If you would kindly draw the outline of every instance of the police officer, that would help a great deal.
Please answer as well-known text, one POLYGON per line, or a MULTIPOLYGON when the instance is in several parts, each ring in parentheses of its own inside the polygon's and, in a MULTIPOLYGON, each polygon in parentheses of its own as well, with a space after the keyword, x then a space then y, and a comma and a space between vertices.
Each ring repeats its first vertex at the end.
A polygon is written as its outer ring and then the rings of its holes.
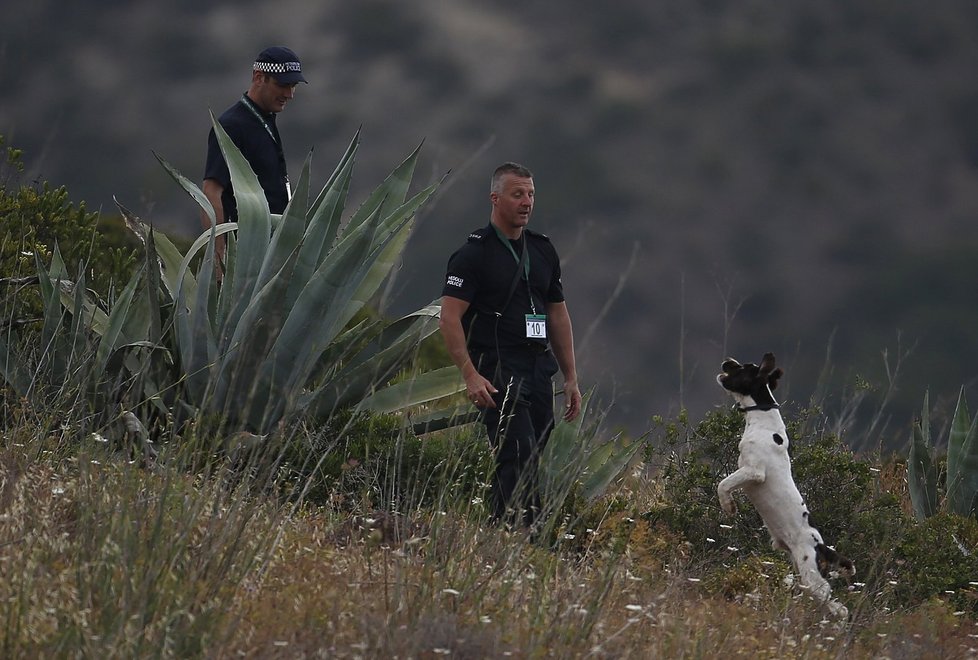
POLYGON ((565 402, 563 417, 568 421, 578 417, 582 403, 577 378, 572 326, 563 293, 559 257, 547 236, 526 229, 534 204, 533 174, 521 165, 509 162, 498 167, 492 176, 490 193, 491 211, 490 224, 470 234, 466 243, 450 257, 442 297, 440 329, 451 357, 463 376, 469 400, 484 411, 483 418, 496 459, 492 488, 494 518, 514 523, 520 515, 524 524, 531 525, 540 501, 535 477, 539 458, 554 424, 552 377, 559 368, 563 375, 565 402))
MULTIPOLYGON (((289 183, 283 146, 276 123, 276 116, 293 99, 298 82, 306 83, 298 56, 288 48, 279 45, 264 49, 257 57, 252 68, 251 85, 238 101, 222 114, 218 121, 249 163, 263 189, 271 213, 283 214, 290 197, 289 183)), ((213 128, 208 134, 208 146, 202 190, 214 208, 217 222, 237 222, 237 210, 228 166, 220 149, 213 128)), ((206 213, 201 213, 203 229, 210 229, 210 221, 206 213)), ((218 239, 218 254, 223 255, 223 240, 218 239)))

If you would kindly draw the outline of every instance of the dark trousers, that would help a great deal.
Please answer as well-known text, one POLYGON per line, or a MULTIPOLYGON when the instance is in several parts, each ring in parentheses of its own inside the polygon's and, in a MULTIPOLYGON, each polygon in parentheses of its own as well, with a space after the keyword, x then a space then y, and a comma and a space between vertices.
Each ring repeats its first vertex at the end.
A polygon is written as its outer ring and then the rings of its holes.
POLYGON ((497 408, 484 411, 483 419, 495 459, 491 489, 494 520, 515 523, 520 520, 527 526, 532 525, 540 508, 540 498, 537 475, 539 459, 554 425, 552 376, 559 370, 552 352, 528 348, 504 348, 497 354, 489 352, 471 356, 481 374, 491 381, 498 391, 494 398, 497 408))

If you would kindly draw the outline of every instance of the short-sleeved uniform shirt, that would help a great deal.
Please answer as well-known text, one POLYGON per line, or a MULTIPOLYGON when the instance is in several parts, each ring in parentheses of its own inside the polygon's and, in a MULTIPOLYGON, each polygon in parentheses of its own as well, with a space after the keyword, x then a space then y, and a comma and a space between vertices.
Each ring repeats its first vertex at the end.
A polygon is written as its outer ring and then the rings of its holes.
MULTIPOLYGON (((470 234, 466 243, 450 257, 442 295, 461 299, 471 304, 462 318, 470 352, 492 350, 498 348, 526 346, 531 341, 546 343, 542 340, 528 340, 526 334, 526 314, 546 314, 546 304, 564 302, 559 258, 553 245, 545 235, 524 229, 525 245, 528 250, 529 281, 522 274, 507 305, 506 299, 519 266, 513 253, 504 244, 491 224, 470 234), (496 312, 502 312, 497 326, 496 312)), ((523 239, 509 242, 517 257, 522 253, 523 239)))
MULTIPOLYGON (((287 168, 284 153, 275 120, 276 113, 263 113, 246 95, 219 117, 219 122, 246 159, 255 173, 268 201, 270 213, 283 213, 289 201, 287 168)), ((214 179, 223 186, 222 202, 226 221, 237 221, 237 213, 228 166, 219 147, 213 128, 209 132, 204 179, 214 179)))

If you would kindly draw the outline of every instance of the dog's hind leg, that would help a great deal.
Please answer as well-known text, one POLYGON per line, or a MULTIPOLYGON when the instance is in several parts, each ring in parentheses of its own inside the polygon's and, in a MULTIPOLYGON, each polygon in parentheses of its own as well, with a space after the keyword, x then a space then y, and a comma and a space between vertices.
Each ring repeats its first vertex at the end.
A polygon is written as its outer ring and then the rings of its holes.
POLYGON ((848 619, 848 611, 846 607, 832 598, 831 587, 827 580, 823 578, 819 570, 815 548, 810 546, 800 547, 792 548, 791 554, 800 578, 802 588, 815 600, 824 606, 832 616, 838 619, 848 619))
POLYGON ((732 491, 743 487, 747 485, 764 483, 765 477, 765 473, 761 468, 744 466, 729 475, 718 484, 717 491, 721 507, 726 514, 733 515, 736 513, 736 506, 732 497, 732 491))

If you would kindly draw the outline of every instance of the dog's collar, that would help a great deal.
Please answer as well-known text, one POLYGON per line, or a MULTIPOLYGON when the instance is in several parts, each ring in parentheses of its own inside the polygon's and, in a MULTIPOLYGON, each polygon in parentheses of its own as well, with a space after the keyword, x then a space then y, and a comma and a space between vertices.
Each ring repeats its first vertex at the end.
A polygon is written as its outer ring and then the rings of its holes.
POLYGON ((773 403, 769 404, 758 404, 752 406, 742 407, 738 405, 735 406, 738 411, 742 413, 753 411, 768 411, 774 409, 779 409, 780 407, 778 403, 773 403))

